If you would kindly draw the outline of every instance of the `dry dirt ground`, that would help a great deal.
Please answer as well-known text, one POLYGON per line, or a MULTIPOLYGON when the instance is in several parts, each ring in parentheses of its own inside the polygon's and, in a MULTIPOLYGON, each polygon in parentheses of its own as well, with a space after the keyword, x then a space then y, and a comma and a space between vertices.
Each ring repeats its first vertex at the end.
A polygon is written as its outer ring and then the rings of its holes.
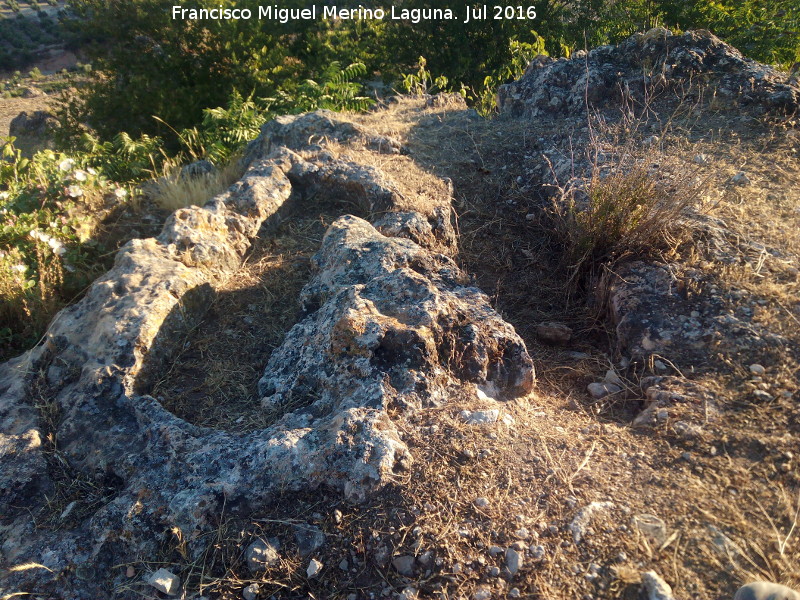
MULTIPOLYGON (((654 426, 632 426, 644 403, 640 380, 657 368, 654 362, 626 366, 601 304, 602 284, 591 280, 578 291, 565 285, 569 268, 546 217, 547 200, 527 174, 545 140, 566 134, 561 123, 484 120, 457 106, 430 108, 421 100, 402 100, 383 111, 349 117, 407 144, 408 156, 360 156, 423 191, 433 175, 453 181, 460 239, 459 262, 524 338, 537 367, 538 387, 532 396, 500 406, 507 418, 488 426, 466 426, 458 413, 480 406, 455 397, 450 404, 411 415, 403 435, 415 459, 412 470, 363 505, 349 505, 334 493, 284 494, 269 511, 245 520, 222 514, 205 555, 192 560, 175 534, 165 536, 162 555, 119 567, 130 575, 128 589, 149 598, 159 597, 140 577, 163 566, 180 575, 190 591, 185 597, 240 598, 246 585, 259 584, 258 598, 646 598, 640 574, 653 569, 671 585, 677 599, 726 600, 747 580, 766 579, 800 587, 800 479, 798 475, 800 311, 797 268, 800 251, 800 172, 796 123, 786 119, 753 118, 701 104, 683 113, 655 111, 635 134, 660 132, 663 156, 708 183, 702 211, 725 222, 732 236, 778 250, 783 262, 744 256, 717 263, 691 230, 661 254, 687 289, 686 297, 703 317, 738 316, 746 326, 781 334, 785 347, 733 351, 711 339, 704 355, 675 353, 659 373, 680 374, 709 390, 714 405, 706 404, 687 435, 670 412, 654 426), (280 563, 254 576, 247 568, 243 549, 258 536, 280 541, 280 563), (562 348, 545 345, 536 338, 535 325, 555 319, 573 328, 572 342, 562 348), (601 380, 611 368, 624 380, 626 390, 610 399, 592 400, 586 384, 601 380), (324 545, 301 557, 302 531, 324 533, 324 545), (517 573, 508 571, 510 548, 523 560, 517 573), (731 186, 731 175, 746 171, 751 185, 731 186), (312 557, 323 565, 312 578, 306 572, 312 557), (766 367, 763 376, 749 371, 754 362, 766 367), (703 166, 693 160, 699 153, 707 156, 703 166)), ((265 425, 253 387, 270 353, 297 316, 297 293, 308 276, 309 260, 336 212, 322 208, 320 214, 300 215, 260 241, 242 269, 220 292, 217 303, 186 341, 184 352, 154 385, 153 394, 179 415, 197 424, 243 431, 265 425), (266 334, 269 343, 253 343, 266 334)), ((665 319, 696 318, 676 313, 665 303, 665 319)))
POLYGON ((52 99, 47 96, 38 96, 31 98, 24 98, 20 97, 14 98, 0 98, 0 137, 4 137, 9 135, 9 128, 11 121, 23 111, 30 113, 40 110, 47 110, 49 101, 52 99))

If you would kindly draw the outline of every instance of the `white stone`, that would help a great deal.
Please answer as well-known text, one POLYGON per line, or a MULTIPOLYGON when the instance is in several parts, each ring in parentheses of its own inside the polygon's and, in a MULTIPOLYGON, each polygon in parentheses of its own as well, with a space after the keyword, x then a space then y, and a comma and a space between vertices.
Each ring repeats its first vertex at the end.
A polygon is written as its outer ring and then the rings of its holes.
POLYGON ((249 545, 245 553, 249 569, 254 573, 263 570, 279 561, 280 557, 278 553, 277 542, 267 541, 259 538, 249 545))
POLYGON ((800 600, 800 593, 782 585, 764 581, 755 581, 747 584, 739 588, 735 595, 733 600, 800 600))
POLYGON ((242 594, 244 600, 256 600, 260 589, 260 587, 256 582, 247 586, 243 589, 242 594))
POLYGON ((472 411, 464 410, 459 414, 464 422, 469 425, 480 425, 493 424, 497 422, 501 412, 497 409, 488 409, 490 410, 472 411))
POLYGON ((611 502, 607 501, 605 502, 593 502, 579 510, 569 526, 569 530, 573 533, 573 539, 576 544, 580 542, 584 537, 591 521, 597 513, 609 510, 615 505, 611 502))
POLYGON ((649 571, 641 573, 642 582, 648 594, 648 600, 674 600, 671 587, 654 571, 649 571))
POLYGON ((766 368, 759 364, 756 363, 749 365, 749 369, 752 374, 758 376, 763 376, 766 372, 766 368))
POLYGON ((316 559, 312 559, 309 563, 306 572, 308 578, 313 578, 317 576, 320 572, 324 564, 316 559))
POLYGON ((152 587, 168 595, 173 596, 179 592, 180 586, 180 578, 163 567, 155 572, 148 578, 147 583, 152 587))
POLYGON ((519 552, 512 548, 507 549, 505 554, 506 564, 507 567, 512 576, 518 573, 523 564, 523 555, 519 552))
POLYGON ((617 385, 609 383, 602 383, 596 382, 588 385, 587 390, 594 399, 598 400, 610 395, 621 392, 621 388, 617 385))

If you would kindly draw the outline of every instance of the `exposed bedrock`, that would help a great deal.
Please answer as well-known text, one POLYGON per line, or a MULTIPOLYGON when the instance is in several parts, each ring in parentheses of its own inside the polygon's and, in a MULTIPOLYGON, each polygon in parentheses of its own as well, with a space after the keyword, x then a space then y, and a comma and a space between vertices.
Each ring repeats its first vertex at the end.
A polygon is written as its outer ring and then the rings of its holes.
POLYGON ((110 565, 154 557, 165 533, 177 526, 195 558, 205 548, 201 532, 213 529, 222 513, 243 514, 265 509, 276 490, 308 490, 325 485, 358 502, 409 465, 410 457, 393 422, 416 408, 444 403, 457 391, 506 399, 528 393, 534 385, 534 367, 521 339, 494 311, 484 294, 470 286, 447 253, 453 247, 448 198, 415 206, 414 199, 397 194, 395 185, 376 170, 330 159, 323 151, 305 151, 303 157, 271 140, 260 153, 252 149, 245 177, 204 206, 176 210, 157 239, 134 240, 120 251, 112 270, 93 284, 84 299, 57 315, 43 344, 0 367, 0 503, 3 507, 0 588, 15 592, 34 592, 65 598, 107 598, 113 577, 124 576, 110 565), (239 267, 258 231, 291 209, 312 211, 315 197, 360 206, 377 224, 349 215, 332 224, 315 259, 315 273, 302 292, 304 315, 273 354, 260 382, 264 410, 277 411, 277 421, 267 429, 241 434, 195 426, 177 418, 146 392, 153 365, 168 364, 184 336, 208 307, 217 284, 239 267), (64 482, 64 473, 101 491, 91 498, 80 498, 59 516, 48 513, 47 502, 64 482), (11 571, 25 562, 41 566, 11 571))
POLYGON ((696 100, 697 89, 691 89, 700 81, 713 88, 720 99, 732 106, 751 106, 761 111, 770 110, 792 114, 800 109, 800 88, 785 75, 768 66, 746 58, 736 49, 705 30, 691 31, 676 36, 664 28, 656 28, 645 34, 635 34, 619 45, 599 47, 588 52, 578 51, 570 59, 539 56, 530 63, 524 76, 516 81, 499 87, 498 103, 502 113, 528 116, 585 114, 587 108, 596 109, 630 102, 640 108, 657 94, 667 89, 675 90, 677 97, 690 102, 696 100))

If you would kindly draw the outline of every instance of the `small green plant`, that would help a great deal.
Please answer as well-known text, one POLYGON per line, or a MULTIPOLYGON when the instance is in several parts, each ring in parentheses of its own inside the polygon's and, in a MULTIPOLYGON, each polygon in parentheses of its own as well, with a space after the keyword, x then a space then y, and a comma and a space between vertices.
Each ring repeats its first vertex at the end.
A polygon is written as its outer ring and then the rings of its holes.
POLYGON ((449 79, 442 74, 434 78, 429 70, 426 69, 427 63, 425 57, 420 56, 418 60, 417 69, 416 73, 410 73, 403 76, 402 83, 402 87, 406 93, 414 95, 425 95, 449 91, 449 79))
MULTIPOLYGON (((196 127, 186 129, 176 133, 186 155, 189 160, 207 159, 217 166, 230 162, 232 156, 242 150, 247 143, 257 137, 261 126, 271 117, 270 108, 274 99, 254 99, 252 94, 246 98, 234 89, 229 99, 226 107, 218 107, 204 110, 202 123, 196 127)), ((172 128, 162 120, 157 118, 161 122, 172 128)), ((179 157, 176 162, 182 162, 179 157)))
POLYGON ((280 96, 282 100, 281 105, 292 112, 304 112, 322 108, 337 111, 343 111, 347 110, 359 112, 368 109, 374 102, 371 98, 359 95, 362 86, 355 80, 366 75, 367 71, 366 67, 363 63, 357 62, 343 68, 338 61, 332 61, 319 77, 319 81, 312 79, 305 80, 294 93, 283 92, 280 96))
POLYGON ((33 81, 37 81, 41 80, 44 76, 43 75, 38 67, 34 67, 33 69, 29 71, 28 75, 33 81))
POLYGON ((510 61, 506 63, 500 71, 485 78, 481 89, 472 91, 468 96, 477 111, 484 117, 489 117, 497 112, 496 100, 498 86, 519 79, 524 73, 531 60, 538 55, 547 55, 544 39, 532 32, 537 37, 534 43, 521 42, 512 38, 509 43, 510 61))
POLYGON ((163 142, 160 138, 143 135, 135 139, 123 131, 107 142, 102 142, 89 133, 84 133, 81 139, 81 149, 88 163, 99 169, 114 181, 122 182, 137 181, 148 178, 163 158, 163 142))

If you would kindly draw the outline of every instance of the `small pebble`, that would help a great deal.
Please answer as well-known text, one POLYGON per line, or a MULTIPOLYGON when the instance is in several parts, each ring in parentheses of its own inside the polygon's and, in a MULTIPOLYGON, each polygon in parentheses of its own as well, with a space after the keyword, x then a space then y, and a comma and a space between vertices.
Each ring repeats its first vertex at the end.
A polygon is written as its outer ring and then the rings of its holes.
POLYGON ((417 600, 418 596, 418 593, 415 587, 408 587, 404 588, 402 592, 398 595, 397 600, 417 600))
POLYGON ((489 502, 487 498, 483 497, 477 497, 473 502, 476 507, 480 508, 484 508, 488 506, 489 502))
POLYGON ((528 549, 531 555, 534 559, 539 560, 544 557, 545 553, 545 548, 541 545, 533 545, 528 549))
POLYGON ((598 400, 610 395, 620 393, 621 389, 617 384, 595 382, 588 385, 587 389, 592 398, 598 400))
POLYGON ((755 400, 762 402, 771 402, 773 399, 772 395, 767 392, 763 390, 757 389, 752 394, 755 400))
POLYGON ((242 594, 244 600, 255 600, 258 596, 259 590, 259 586, 256 582, 247 586, 243 589, 242 594))
POLYGON ((321 562, 316 559, 312 559, 309 563, 306 572, 308 578, 312 578, 317 576, 320 572, 323 566, 321 562))
POLYGON ((762 365, 755 363, 749 366, 749 369, 752 374, 756 376, 763 376, 767 370, 762 365))
POLYGON ((511 574, 513 576, 517 574, 522 566, 523 562, 523 555, 517 551, 512 548, 506 549, 506 566, 511 574))
POLYGON ((148 578, 147 583, 152 587, 168 595, 175 595, 178 593, 180 586, 180 578, 166 569, 162 568, 155 572, 148 578))
POLYGON ((527 539, 530 537, 530 533, 528 529, 524 527, 522 527, 514 532, 515 537, 516 537, 523 540, 527 539))
POLYGON ((414 569, 415 557, 408 555, 400 556, 392 560, 392 564, 396 571, 402 575, 407 576, 412 576, 414 573, 414 569))
POLYGON ((741 171, 734 175, 730 180, 733 184, 742 186, 749 185, 751 182, 748 176, 742 171, 741 171))

